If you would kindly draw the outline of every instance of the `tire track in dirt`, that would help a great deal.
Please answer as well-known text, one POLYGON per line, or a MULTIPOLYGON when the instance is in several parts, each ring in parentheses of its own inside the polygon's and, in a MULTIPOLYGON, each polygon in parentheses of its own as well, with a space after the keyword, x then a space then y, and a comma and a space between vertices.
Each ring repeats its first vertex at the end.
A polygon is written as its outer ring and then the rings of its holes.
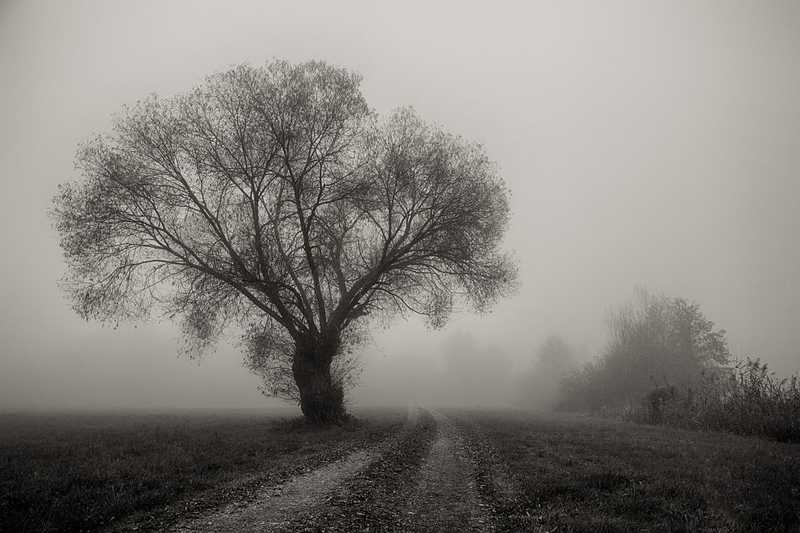
POLYGON ((484 501, 478 489, 475 456, 470 449, 470 445, 452 421, 446 416, 436 411, 430 411, 436 423, 437 431, 429 453, 420 470, 417 487, 407 506, 401 529, 405 531, 436 532, 467 532, 472 531, 489 532, 496 531, 490 505, 484 501))
MULTIPOLYGON (((285 529, 297 516, 321 505, 329 495, 354 476, 368 467, 395 445, 400 436, 396 435, 371 448, 357 450, 339 460, 293 478, 281 484, 261 489, 252 501, 246 503, 236 502, 230 503, 208 514, 173 526, 169 531, 176 533, 190 533, 212 531, 219 532, 274 531, 285 529)), ((404 434, 413 431, 418 422, 418 414, 410 408, 406 424, 400 433, 404 434)))
POLYGON ((325 532, 377 531, 428 532, 496 532, 493 503, 481 489, 480 484, 486 480, 481 475, 490 467, 476 463, 486 459, 477 443, 467 436, 455 422, 440 412, 424 410, 419 424, 382 457, 365 470, 354 476, 320 508, 313 509, 288 526, 284 531, 325 532))
POLYGON ((415 408, 414 413, 419 413, 419 422, 402 435, 386 453, 367 468, 351 478, 338 489, 320 506, 309 510, 281 531, 327 532, 382 531, 410 531, 401 525, 408 500, 416 490, 418 473, 421 465, 427 456, 436 431, 436 425, 432 417, 423 410, 415 408))
POLYGON ((520 492, 514 477, 513 470, 500 456, 490 439, 471 416, 456 416, 454 422, 469 443, 468 447, 472 457, 472 462, 476 468, 475 474, 479 493, 488 506, 495 522, 495 532, 508 532, 529 531, 535 533, 548 531, 538 523, 537 515, 531 513, 538 507, 521 499, 520 492))

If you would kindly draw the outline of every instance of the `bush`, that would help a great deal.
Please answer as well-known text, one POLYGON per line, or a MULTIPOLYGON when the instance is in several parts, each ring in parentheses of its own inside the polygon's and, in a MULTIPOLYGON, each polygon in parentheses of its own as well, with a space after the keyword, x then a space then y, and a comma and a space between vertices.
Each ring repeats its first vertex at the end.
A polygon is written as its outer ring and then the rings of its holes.
POLYGON ((695 386, 671 387, 671 394, 664 393, 664 388, 655 389, 646 395, 638 405, 627 413, 626 418, 632 421, 700 429, 727 431, 745 435, 757 435, 788 442, 800 442, 800 378, 796 375, 790 378, 778 379, 761 360, 749 358, 729 366, 703 372, 695 386))

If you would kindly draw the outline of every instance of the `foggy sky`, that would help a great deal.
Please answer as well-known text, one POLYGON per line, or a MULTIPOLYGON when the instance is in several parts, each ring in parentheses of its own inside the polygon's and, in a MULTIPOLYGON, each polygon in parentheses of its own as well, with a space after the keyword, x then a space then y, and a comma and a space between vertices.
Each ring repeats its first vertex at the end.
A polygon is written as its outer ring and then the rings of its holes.
POLYGON ((486 146, 512 191, 512 216, 506 243, 519 260, 521 289, 487 315, 455 314, 445 330, 432 332, 415 319, 376 328, 364 352, 364 374, 353 402, 459 399, 471 383, 450 383, 454 396, 435 395, 436 379, 452 361, 447 346, 470 338, 476 353, 496 358, 490 368, 520 369, 529 365, 541 340, 557 333, 586 353, 598 353, 603 347, 607 311, 631 298, 635 286, 697 301, 710 319, 726 330, 735 355, 758 355, 780 373, 800 372, 800 82, 800 3, 792 1, 588 2, 469 3, 465 2, 120 2, 0 2, 0 249, 0 409, 68 407, 236 407, 265 405, 234 346, 225 343, 198 364, 176 356, 179 334, 169 322, 105 328, 79 320, 56 285, 65 265, 46 211, 59 183, 78 177, 72 166, 76 145, 93 133, 109 130, 113 113, 154 91, 162 96, 188 90, 209 74, 245 61, 257 65, 276 57, 295 62, 318 58, 362 73, 365 99, 381 114, 401 105, 413 105, 421 116, 486 146))

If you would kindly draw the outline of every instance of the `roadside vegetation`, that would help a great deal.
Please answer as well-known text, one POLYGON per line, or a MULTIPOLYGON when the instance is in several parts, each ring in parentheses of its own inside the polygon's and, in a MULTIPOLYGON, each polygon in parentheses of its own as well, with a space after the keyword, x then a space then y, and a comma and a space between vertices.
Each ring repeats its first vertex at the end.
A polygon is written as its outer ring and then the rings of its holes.
POLYGON ((180 499, 251 475, 279 481, 307 468, 312 468, 335 459, 357 446, 374 444, 401 426, 405 416, 404 411, 382 411, 379 417, 367 414, 342 426, 314 428, 296 419, 281 419, 278 415, 250 414, 171 414, 155 415, 133 414, 12 414, 0 415, 0 531, 18 532, 87 531, 97 530, 127 515, 155 510, 180 499))
POLYGON ((727 431, 744 435, 757 435, 788 442, 800 442, 800 378, 796 376, 780 379, 758 360, 747 359, 733 364, 722 374, 718 372, 701 375, 695 386, 688 385, 664 389, 660 398, 652 395, 644 402, 627 413, 626 418, 636 422, 669 424, 674 426, 697 429, 727 431))
POLYGON ((652 295, 640 289, 636 301, 612 314, 609 320, 609 343, 602 355, 562 379, 556 407, 562 410, 622 418, 631 421, 761 436, 781 441, 800 442, 800 380, 796 375, 783 380, 770 372, 766 365, 755 359, 737 360, 729 351, 725 332, 704 316, 698 305, 684 299, 652 295))

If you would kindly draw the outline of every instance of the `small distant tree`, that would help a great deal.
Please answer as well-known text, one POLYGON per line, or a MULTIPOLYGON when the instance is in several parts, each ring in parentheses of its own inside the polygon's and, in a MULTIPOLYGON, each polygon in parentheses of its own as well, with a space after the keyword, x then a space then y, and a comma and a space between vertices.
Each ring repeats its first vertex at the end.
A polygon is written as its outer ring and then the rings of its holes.
POLYGON ((523 375, 520 384, 519 400, 524 406, 548 410, 553 408, 557 404, 561 380, 575 369, 576 362, 574 352, 561 336, 551 335, 541 344, 536 352, 534 361, 530 370, 523 375))
POLYGON ((482 310, 511 287, 516 269, 498 249, 508 219, 507 190, 482 148, 425 123, 407 108, 380 119, 369 109, 359 89, 359 75, 317 61, 296 65, 277 60, 263 68, 243 66, 212 76, 190 93, 167 99, 151 97, 122 112, 110 134, 96 137, 79 149, 76 162, 84 178, 60 188, 52 209, 69 269, 64 284, 77 312, 86 319, 116 320, 147 316, 155 307, 181 322, 192 352, 200 352, 229 327, 243 328, 248 365, 265 379, 266 391, 298 400, 306 419, 320 424, 344 417, 343 392, 354 372, 347 348, 358 339, 367 316, 409 312, 425 315, 433 326, 443 325, 458 295, 482 310))

